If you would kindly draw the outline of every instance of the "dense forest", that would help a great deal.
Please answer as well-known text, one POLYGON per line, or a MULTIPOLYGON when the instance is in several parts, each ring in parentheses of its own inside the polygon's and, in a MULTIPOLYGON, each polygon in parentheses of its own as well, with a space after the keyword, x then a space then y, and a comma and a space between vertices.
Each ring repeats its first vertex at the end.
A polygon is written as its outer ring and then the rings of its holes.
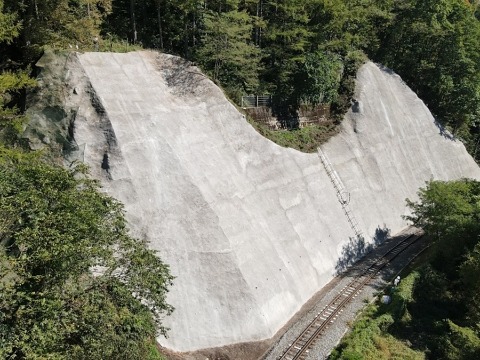
MULTIPOLYGON (((168 269, 144 244, 129 237, 120 204, 100 192, 96 182, 88 180, 88 171, 81 166, 67 170, 45 161, 41 154, 30 154, 21 136, 26 120, 24 114, 26 90, 34 88, 33 65, 46 49, 89 51, 124 51, 144 47, 179 55, 199 65, 236 103, 244 94, 271 94, 276 112, 294 115, 300 106, 329 105, 333 119, 337 124, 351 104, 356 71, 367 58, 379 62, 395 70, 427 104, 439 122, 464 142, 472 155, 480 160, 480 0, 125 0, 0 0, 0 358, 95 359, 159 359, 153 340, 157 331, 166 332, 159 317, 173 310, 164 299, 173 279, 168 269)), ((404 311, 398 319, 412 319, 425 326, 416 338, 408 337, 419 349, 429 347, 433 358, 478 358, 479 306, 474 294, 479 290, 479 185, 473 182, 459 182, 451 185, 432 183, 420 193, 423 204, 410 204, 417 214, 410 220, 422 224, 433 236, 439 252, 430 267, 421 270, 410 283, 420 284, 423 292, 413 293, 417 288, 405 281, 404 311), (421 318, 421 300, 433 311, 429 318, 421 318), (450 264, 441 254, 456 251, 450 264), (446 312, 445 308, 454 305, 459 309, 456 313, 446 312)), ((306 142, 314 140, 313 128, 298 130, 294 127, 280 133, 287 139, 300 133, 306 142)), ((406 336, 408 328, 392 327, 396 336, 406 336)), ((385 328, 391 324, 389 317, 380 327, 385 328)))
POLYGON ((0 66, 3 70, 21 68, 37 60, 45 46, 62 49, 97 50, 124 50, 134 45, 179 55, 198 64, 238 103, 243 94, 271 94, 276 113, 295 114, 300 104, 329 104, 333 118, 338 121, 350 106, 356 70, 368 58, 386 65, 398 73, 427 104, 439 121, 465 142, 474 157, 480 156, 478 149, 480 140, 479 116, 480 112, 480 8, 477 0, 266 0, 41 0, 3 0, 2 22, 13 27, 1 44, 0 66))

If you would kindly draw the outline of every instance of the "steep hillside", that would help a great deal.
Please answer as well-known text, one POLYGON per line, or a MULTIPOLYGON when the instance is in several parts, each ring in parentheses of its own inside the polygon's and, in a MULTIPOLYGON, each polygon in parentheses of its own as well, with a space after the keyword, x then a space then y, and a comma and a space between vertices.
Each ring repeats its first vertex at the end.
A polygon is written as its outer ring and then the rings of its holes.
POLYGON ((422 101, 405 85, 398 75, 388 69, 380 67, 370 62, 364 65, 357 75, 356 102, 343 121, 341 133, 322 147, 351 197, 351 206, 362 227, 370 236, 375 226, 384 224, 394 232, 405 224, 400 215, 408 214, 405 198, 415 199, 417 189, 430 179, 439 179, 446 180, 466 177, 479 178, 479 169, 460 141, 455 139, 438 124, 422 101))
POLYGON ((66 62, 64 104, 74 112, 70 139, 76 143, 68 159, 79 159, 92 166, 92 174, 102 181, 105 191, 123 201, 133 234, 147 239, 171 267, 176 279, 168 300, 177 310, 166 322, 171 328, 168 339, 159 338, 161 344, 174 350, 185 351, 240 342, 269 338, 317 291, 365 245, 356 236, 361 233, 367 242, 378 241, 385 232, 396 232, 406 225, 401 217, 405 212, 405 197, 414 197, 418 187, 431 178, 448 179, 463 177, 480 178, 480 171, 461 144, 440 131, 424 104, 406 87, 398 76, 372 63, 366 64, 359 72, 355 105, 345 118, 340 134, 323 146, 321 153, 327 159, 326 168, 317 154, 306 154, 280 147, 259 135, 214 84, 193 67, 179 58, 152 52, 138 52, 129 54, 91 53, 72 55, 66 62), (341 191, 338 195, 331 179, 341 191))

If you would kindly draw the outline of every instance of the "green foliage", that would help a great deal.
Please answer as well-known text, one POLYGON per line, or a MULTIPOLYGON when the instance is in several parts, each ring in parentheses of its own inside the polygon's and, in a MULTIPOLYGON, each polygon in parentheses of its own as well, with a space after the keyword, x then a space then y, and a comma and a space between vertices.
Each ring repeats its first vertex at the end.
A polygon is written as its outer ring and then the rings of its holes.
POLYGON ((389 328, 396 322, 400 320, 399 315, 405 313, 406 304, 411 301, 413 285, 418 274, 414 273, 402 280, 397 291, 392 294, 392 302, 388 305, 373 304, 368 306, 355 322, 350 333, 344 338, 339 346, 331 354, 331 359, 356 359, 360 360, 379 359, 425 359, 423 352, 412 350, 405 341, 397 339, 389 333, 389 328))
POLYGON ((480 356, 480 339, 473 329, 457 325, 449 320, 447 321, 449 329, 448 339, 445 339, 445 346, 448 359, 454 360, 469 359, 478 359, 480 356))
POLYGON ((465 319, 468 309, 465 305, 465 288, 459 287, 455 276, 448 279, 442 268, 426 265, 419 269, 413 286, 412 300, 405 304, 409 315, 408 321, 396 323, 389 331, 399 338, 406 339, 412 343, 415 348, 419 348, 426 352, 429 358, 435 359, 439 358, 454 359, 476 359, 471 354, 478 354, 479 349, 475 340, 479 330, 469 326, 465 319))
POLYGON ((4 12, 4 0, 0 0, 0 42, 5 42, 10 43, 18 36, 21 27, 21 23, 17 19, 17 14, 4 12))
POLYGON ((468 290, 473 294, 480 292, 480 277, 477 275, 480 274, 480 243, 477 242, 473 249, 466 254, 463 262, 460 267, 460 272, 462 280, 468 290))
POLYGON ((305 60, 306 51, 309 45, 309 40, 312 34, 308 26, 309 21, 308 6, 304 0, 284 0, 278 1, 266 0, 264 6, 264 18, 268 24, 265 30, 262 41, 265 55, 265 74, 263 75, 266 81, 271 84, 270 91, 274 94, 277 105, 282 104, 286 107, 292 106, 297 107, 295 96, 295 78, 299 67, 305 60))
POLYGON ((244 11, 240 12, 235 10, 223 13, 207 12, 204 16, 204 28, 202 38, 202 45, 198 48, 196 56, 198 60, 203 66, 212 76, 214 80, 218 80, 228 88, 240 88, 245 93, 253 92, 258 86, 258 76, 260 69, 260 50, 252 44, 250 39, 253 26, 252 18, 244 11))
POLYGON ((338 91, 339 95, 332 104, 332 111, 337 120, 343 116, 347 112, 351 105, 351 101, 353 97, 355 89, 355 80, 357 71, 368 59, 364 52, 360 50, 352 50, 354 51, 349 51, 343 59, 343 75, 340 83, 340 87, 338 91))
POLYGON ((330 51, 345 55, 348 51, 359 50, 370 51, 378 48, 380 43, 379 36, 383 32, 390 22, 392 18, 390 1, 361 0, 345 1, 339 1, 317 0, 314 5, 312 24, 315 30, 315 44, 330 51))
POLYGON ((382 46, 376 56, 378 60, 391 67, 416 91, 442 123, 450 128, 461 137, 466 140, 471 152, 475 152, 475 146, 479 132, 480 100, 480 23, 475 16, 471 4, 463 0, 437 0, 415 1, 411 0, 399 4, 395 10, 397 16, 391 27, 386 31, 382 46))
POLYGON ((78 0, 74 1, 64 0, 4 0, 8 9, 17 13, 28 26, 24 26, 21 32, 21 36, 24 43, 20 50, 26 55, 31 53, 31 57, 38 53, 44 45, 48 45, 63 48, 69 48, 69 45, 73 46, 78 45, 82 47, 93 45, 94 38, 100 36, 100 27, 104 19, 112 11, 112 0, 78 0), (27 46, 23 45, 29 42, 27 46))
MULTIPOLYGON (((142 50, 142 46, 138 44, 130 44, 127 40, 123 40, 116 36, 111 34, 105 34, 103 37, 99 39, 97 49, 102 52, 126 53, 126 52, 142 50)), ((95 47, 93 44, 89 50, 94 51, 95 47)))
POLYGON ((298 129, 277 131, 268 129, 267 127, 252 120, 249 120, 252 126, 261 134, 267 138, 281 146, 293 148, 303 152, 311 153, 316 152, 318 147, 329 139, 339 131, 333 123, 324 123, 326 124, 308 126, 298 129))
MULTIPOLYGON (((17 95, 20 91, 35 85, 35 81, 29 77, 26 71, 18 71, 14 72, 7 69, 0 73, 0 141, 11 144, 15 142, 22 129, 22 125, 25 119, 19 115, 16 107, 10 103, 13 103, 13 96, 17 95)), ((12 42, 14 38, 18 35, 21 28, 20 23, 14 14, 6 13, 3 12, 4 6, 3 0, 0 0, 0 45, 4 45, 12 42)))
POLYGON ((68 170, 48 165, 34 158, 21 156, 12 151, 2 150, 0 173, 0 315, 0 358, 96 359, 145 359, 150 352, 152 338, 159 332, 165 334, 160 317, 171 312, 173 308, 166 303, 165 297, 172 280, 168 267, 143 242, 131 238, 128 234, 121 204, 99 191, 97 182, 88 179, 85 167, 81 166, 68 170))
POLYGON ((303 84, 298 86, 299 97, 301 101, 308 104, 315 105, 329 103, 336 99, 338 95, 338 90, 343 70, 343 66, 340 57, 329 53, 319 52, 308 54, 303 65, 300 75, 300 80, 303 84))
POLYGON ((462 180, 447 182, 443 181, 432 181, 428 182, 425 188, 421 188, 418 193, 419 198, 419 202, 413 202, 407 199, 407 204, 411 209, 413 214, 405 219, 412 221, 414 224, 424 228, 427 233, 435 236, 435 240, 440 243, 437 247, 438 251, 448 254, 450 258, 454 258, 464 251, 466 245, 470 250, 478 240, 477 237, 480 232, 480 223, 478 220, 480 216, 480 183, 473 180, 464 179, 462 180))

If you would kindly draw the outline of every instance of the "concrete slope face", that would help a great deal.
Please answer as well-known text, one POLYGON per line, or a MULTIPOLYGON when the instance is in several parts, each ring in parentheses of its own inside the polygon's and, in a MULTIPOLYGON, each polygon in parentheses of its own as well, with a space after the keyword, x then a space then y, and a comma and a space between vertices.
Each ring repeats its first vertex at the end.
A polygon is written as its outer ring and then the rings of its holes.
POLYGON ((464 177, 480 179, 480 170, 461 142, 455 139, 438 125, 426 106, 398 76, 389 70, 369 62, 362 67, 357 75, 356 102, 344 119, 341 133, 326 144, 322 148, 339 177, 349 195, 351 211, 357 215, 359 226, 368 235, 375 233, 375 227, 379 225, 395 231, 404 225, 401 215, 409 214, 405 199, 417 200, 416 191, 430 179, 441 180, 452 180, 464 177))
POLYGON ((105 191, 124 202, 129 223, 134 235, 148 240, 150 244, 171 267, 172 272, 177 278, 167 300, 177 309, 165 322, 171 328, 168 339, 158 338, 161 344, 173 350, 184 351, 268 338, 274 335, 311 296, 330 280, 346 256, 352 256, 348 249, 359 230, 370 243, 379 227, 396 232, 406 225, 400 217, 405 213, 404 198, 415 196, 418 187, 431 178, 450 179, 462 177, 480 177, 480 172, 461 144, 441 136, 428 111, 417 97, 395 76, 370 63, 363 67, 359 76, 358 106, 347 115, 341 134, 323 147, 322 154, 329 159, 328 171, 317 154, 305 154, 275 145, 258 134, 212 82, 179 58, 151 52, 124 54, 90 53, 77 56, 76 63, 84 77, 71 76, 76 94, 91 101, 79 103, 75 125, 75 140, 83 152, 83 160, 91 165, 93 175, 102 180, 105 191), (340 197, 331 181, 339 181, 344 186, 340 197), (351 213, 358 225, 355 230, 345 212, 351 213))

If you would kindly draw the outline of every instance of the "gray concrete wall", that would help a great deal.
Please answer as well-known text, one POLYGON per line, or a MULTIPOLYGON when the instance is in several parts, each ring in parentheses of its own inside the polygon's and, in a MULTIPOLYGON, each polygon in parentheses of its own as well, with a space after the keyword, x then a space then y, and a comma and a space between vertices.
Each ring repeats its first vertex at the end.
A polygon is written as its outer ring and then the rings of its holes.
MULTIPOLYGON (((90 53, 79 55, 69 80, 76 89, 78 99, 90 98, 91 102, 79 101, 75 130, 75 138, 94 176, 102 180, 105 191, 123 201, 133 234, 147 239, 171 267, 176 279, 168 299, 177 309, 165 322, 171 327, 168 339, 158 339, 162 345, 180 352, 234 343, 269 338, 317 291, 331 279, 354 234, 345 216, 329 178, 318 156, 279 147, 258 134, 212 82, 178 58, 151 52, 137 52, 126 54, 90 53), (106 151, 109 158, 109 171, 100 168, 106 151)), ((358 98, 361 111, 347 115, 340 134, 323 147, 339 177, 350 194, 351 206, 367 241, 371 241, 378 226, 396 232, 406 225, 400 217, 405 213, 404 197, 414 197, 418 187, 431 177, 448 179, 466 176, 480 178, 480 172, 461 144, 442 137, 424 105, 397 77, 369 63, 360 70, 358 98)))
POLYGON ((449 180, 465 177, 480 178, 479 168, 460 141, 454 139, 439 127, 426 106, 408 87, 399 77, 390 70, 378 66, 370 62, 362 67, 357 77, 356 98, 358 102, 348 113, 343 121, 341 133, 322 147, 345 186, 351 194, 351 206, 359 221, 361 227, 368 234, 373 234, 376 226, 384 224, 394 231, 405 225, 400 216, 410 213, 406 206, 405 199, 417 200, 416 191, 430 179, 449 180))

